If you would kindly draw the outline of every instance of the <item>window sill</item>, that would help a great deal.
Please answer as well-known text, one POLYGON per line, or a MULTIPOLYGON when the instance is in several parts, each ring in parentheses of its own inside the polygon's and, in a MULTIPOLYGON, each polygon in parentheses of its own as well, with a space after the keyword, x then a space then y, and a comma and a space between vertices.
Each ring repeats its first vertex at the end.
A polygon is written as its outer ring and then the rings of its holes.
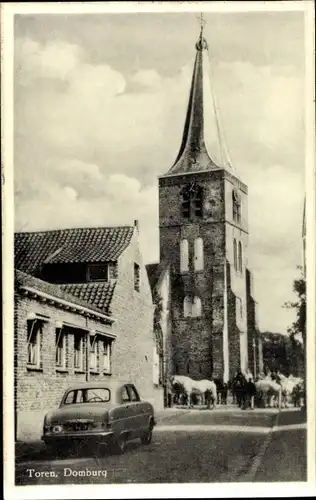
POLYGON ((85 370, 77 368, 78 369, 74 369, 74 373, 77 374, 85 374, 85 370))
POLYGON ((40 366, 33 365, 27 364, 26 368, 27 368, 28 371, 32 371, 43 372, 43 368, 40 366))
POLYGON ((111 376, 112 374, 112 372, 104 370, 103 373, 103 375, 111 376))
POLYGON ((96 375, 100 374, 100 371, 96 369, 90 369, 90 374, 95 374, 96 375))
POLYGON ((65 368, 60 367, 56 367, 56 372, 59 373, 69 373, 69 370, 65 368))

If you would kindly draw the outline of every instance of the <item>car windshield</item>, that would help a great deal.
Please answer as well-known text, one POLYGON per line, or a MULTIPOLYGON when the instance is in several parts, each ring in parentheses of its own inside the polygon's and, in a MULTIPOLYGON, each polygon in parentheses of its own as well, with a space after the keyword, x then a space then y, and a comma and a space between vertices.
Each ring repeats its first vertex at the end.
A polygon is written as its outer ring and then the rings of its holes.
POLYGON ((87 388, 83 389, 78 389, 69 391, 64 401, 64 404, 69 404, 90 403, 98 403, 109 402, 111 394, 109 389, 105 388, 87 388))

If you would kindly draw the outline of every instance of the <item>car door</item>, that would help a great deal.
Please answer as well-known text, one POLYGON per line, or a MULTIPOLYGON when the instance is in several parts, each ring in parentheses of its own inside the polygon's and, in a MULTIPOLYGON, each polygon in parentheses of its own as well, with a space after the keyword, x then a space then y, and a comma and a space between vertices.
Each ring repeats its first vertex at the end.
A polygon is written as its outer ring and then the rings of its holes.
POLYGON ((130 397, 130 407, 133 414, 133 433, 135 436, 139 436, 141 430, 148 427, 148 420, 145 415, 143 406, 138 393, 134 385, 129 383, 127 387, 130 397))

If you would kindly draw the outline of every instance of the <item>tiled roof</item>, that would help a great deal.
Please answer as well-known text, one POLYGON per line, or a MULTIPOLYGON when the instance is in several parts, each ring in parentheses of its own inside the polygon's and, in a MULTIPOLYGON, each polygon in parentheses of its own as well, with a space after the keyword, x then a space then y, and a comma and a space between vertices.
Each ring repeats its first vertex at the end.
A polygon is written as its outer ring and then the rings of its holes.
MULTIPOLYGON (((23 287, 29 287, 57 298, 73 303, 73 304, 88 308, 98 313, 104 314, 108 313, 107 307, 98 307, 96 301, 90 301, 84 300, 84 297, 80 297, 76 294, 72 294, 70 290, 67 290, 62 286, 49 283, 29 275, 19 270, 15 270, 15 285, 16 289, 23 287)), ((107 282, 106 285, 110 285, 107 282)))
POLYGON ((87 302, 104 311, 110 311, 110 306, 114 291, 116 282, 110 281, 112 282, 98 283, 76 284, 69 284, 59 285, 62 290, 73 295, 79 299, 87 302))
POLYGON ((81 228, 57 230, 38 232, 23 232, 15 234, 15 267, 29 274, 35 274, 39 267, 46 262, 55 263, 103 262, 108 261, 115 261, 128 246, 133 235, 134 227, 130 226, 124 226, 120 227, 92 228, 81 228))

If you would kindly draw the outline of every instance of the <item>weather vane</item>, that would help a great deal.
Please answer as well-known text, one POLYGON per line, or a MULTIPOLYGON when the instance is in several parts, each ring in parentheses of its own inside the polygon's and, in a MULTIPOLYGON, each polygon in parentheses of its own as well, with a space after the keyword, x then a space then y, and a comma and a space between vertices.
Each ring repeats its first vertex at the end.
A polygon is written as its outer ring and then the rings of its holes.
POLYGON ((201 34, 202 34, 204 27, 204 26, 206 23, 206 22, 203 17, 203 13, 200 13, 200 16, 197 17, 198 21, 199 19, 200 24, 201 34))

